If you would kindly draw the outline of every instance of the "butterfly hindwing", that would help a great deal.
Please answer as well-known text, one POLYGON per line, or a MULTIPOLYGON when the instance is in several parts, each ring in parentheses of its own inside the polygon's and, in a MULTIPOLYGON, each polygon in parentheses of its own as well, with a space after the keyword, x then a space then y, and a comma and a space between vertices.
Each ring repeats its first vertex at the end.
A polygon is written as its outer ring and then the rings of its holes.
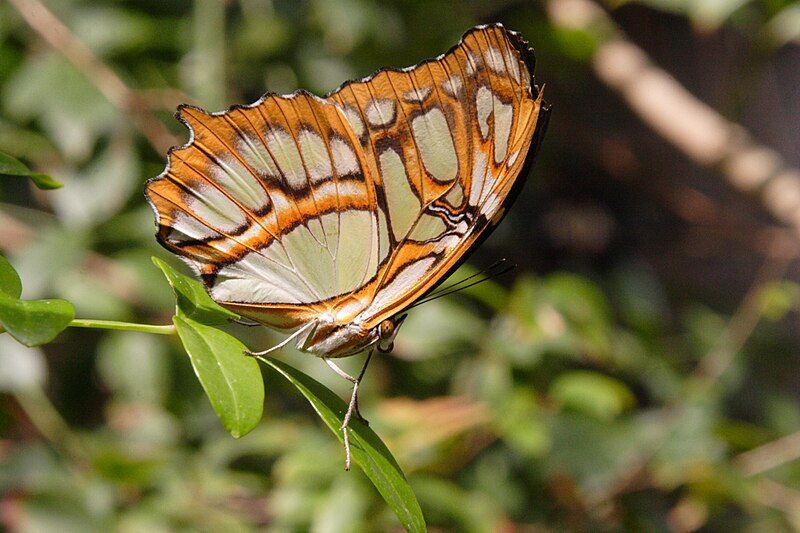
MULTIPOLYGON (((294 325, 294 320, 284 321, 283 314, 294 306, 309 309, 309 305, 354 290, 376 274, 378 260, 377 213, 367 165, 344 115, 337 107, 314 96, 302 93, 290 97, 268 96, 254 106, 234 108, 222 114, 208 114, 194 107, 182 106, 179 117, 192 129, 192 142, 170 153, 168 170, 147 185, 147 195, 159 215, 159 242, 188 260, 202 274, 213 298, 248 315, 248 308, 258 308, 260 320, 274 305, 276 317, 268 321, 275 326, 294 325)), ((292 316, 302 315, 301 309, 293 309, 292 316)))

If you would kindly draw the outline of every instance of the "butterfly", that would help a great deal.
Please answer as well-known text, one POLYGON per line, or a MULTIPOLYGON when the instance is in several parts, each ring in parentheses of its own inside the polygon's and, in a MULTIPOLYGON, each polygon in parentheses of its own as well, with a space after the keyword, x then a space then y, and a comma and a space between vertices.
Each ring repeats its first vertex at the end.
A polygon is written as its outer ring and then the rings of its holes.
POLYGON ((348 81, 323 98, 302 90, 288 95, 267 94, 251 105, 237 105, 221 113, 208 113, 191 105, 180 105, 177 116, 191 131, 188 144, 170 150, 166 170, 146 184, 146 196, 155 213, 159 243, 182 258, 199 274, 211 296, 221 305, 257 322, 292 334, 275 348, 295 340, 297 348, 329 360, 379 348, 389 349, 406 310, 453 272, 501 220, 522 186, 550 115, 533 78, 534 56, 526 41, 517 33, 497 24, 474 27, 447 53, 403 69, 383 69, 364 79, 348 81))

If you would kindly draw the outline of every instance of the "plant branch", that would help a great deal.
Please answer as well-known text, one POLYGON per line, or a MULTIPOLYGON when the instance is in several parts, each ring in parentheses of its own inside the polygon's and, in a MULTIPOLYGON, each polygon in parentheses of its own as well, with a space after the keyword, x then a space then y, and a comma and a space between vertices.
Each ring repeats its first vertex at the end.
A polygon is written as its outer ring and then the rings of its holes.
POLYGON ((721 375, 725 372, 752 334, 762 317, 763 311, 759 301, 762 289, 767 282, 782 278, 792 261, 797 256, 792 245, 787 246, 786 239, 777 233, 767 253, 768 257, 758 272, 751 286, 739 305, 724 331, 713 348, 703 357, 695 371, 695 376, 701 379, 702 387, 707 388, 713 385, 721 375))
MULTIPOLYGON (((766 249, 767 258, 716 344, 700 361, 693 374, 695 387, 686 395, 682 395, 663 408, 660 414, 662 418, 659 425, 661 431, 650 446, 643 447, 646 451, 633 457, 621 475, 586 499, 590 506, 596 508, 620 494, 650 483, 648 478, 650 463, 659 450, 660 443, 669 435, 680 421, 685 407, 682 402, 688 398, 708 393, 728 368, 752 334, 762 317, 762 308, 759 304, 759 297, 765 283, 781 278, 797 254, 793 238, 790 243, 785 242, 790 238, 781 232, 775 232, 766 249)), ((757 474, 800 455, 800 433, 775 442, 771 447, 767 445, 742 454, 735 461, 736 465, 745 477, 757 474), (771 457, 777 450, 781 452, 777 457, 771 457)))
POLYGON ((761 504, 783 512, 786 516, 794 530, 800 529, 800 491, 783 485, 770 479, 764 478, 760 478, 757 482, 754 488, 754 494, 761 504))
POLYGON ((729 120, 693 95, 668 73, 654 64, 643 50, 629 40, 601 7, 590 0, 550 0, 547 5, 548 18, 556 26, 588 32, 597 39, 598 45, 592 59, 592 66, 599 79, 616 92, 642 121, 696 164, 719 172, 730 185, 744 193, 757 194, 767 211, 784 224, 793 229, 796 237, 800 234, 800 169, 794 168, 776 151, 758 143, 744 127, 729 120))
POLYGON ((36 385, 13 395, 28 418, 40 434, 67 455, 75 459, 80 465, 84 466, 90 462, 84 448, 81 443, 79 437, 74 433, 42 389, 36 385))
POLYGON ((150 112, 146 100, 135 91, 126 85, 118 75, 104 63, 82 42, 49 10, 38 0, 9 0, 9 2, 33 30, 55 50, 61 54, 90 80, 109 101, 127 116, 155 150, 160 153, 165 153, 169 147, 179 144, 179 140, 150 112))
POLYGON ((155 334, 174 335, 176 330, 174 325, 156 325, 133 323, 126 322, 88 319, 75 319, 70 322, 69 327, 121 330, 122 331, 131 331, 155 334))
POLYGON ((750 476, 759 474, 781 465, 800 459, 800 431, 798 431, 738 455, 733 461, 737 466, 746 476, 750 476))

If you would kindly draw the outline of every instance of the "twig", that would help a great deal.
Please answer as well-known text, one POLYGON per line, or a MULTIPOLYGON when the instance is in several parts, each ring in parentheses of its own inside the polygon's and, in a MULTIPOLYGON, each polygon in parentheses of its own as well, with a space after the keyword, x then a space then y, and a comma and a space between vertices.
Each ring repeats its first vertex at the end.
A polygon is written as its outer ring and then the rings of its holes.
POLYGON ((742 453, 735 458, 734 462, 741 471, 747 476, 751 476, 759 474, 781 465, 795 460, 800 459, 800 431, 798 431, 748 451, 742 453))
POLYGON ((63 453, 74 460, 76 464, 82 467, 89 464, 89 457, 80 439, 72 430, 49 399, 46 394, 40 387, 35 386, 15 394, 15 398, 22 409, 39 433, 63 453))
POLYGON ((754 492, 756 497, 761 504, 783 512, 785 513, 794 530, 800 530, 800 491, 785 486, 772 480, 766 478, 762 478, 756 483, 754 492))
POLYGON ((764 207, 778 220, 800 233, 800 170, 791 166, 774 150, 757 143, 749 132, 740 125, 727 119, 686 90, 678 81, 654 64, 643 50, 628 40, 601 7, 589 0, 550 0, 547 5, 548 16, 554 25, 593 33, 601 41, 591 63, 599 79, 617 92, 641 120, 698 165, 719 171, 730 185, 745 193, 759 194, 764 207))
POLYGON ((704 387, 711 387, 730 365, 734 357, 742 348, 751 335, 761 318, 762 310, 759 304, 759 298, 765 283, 782 278, 792 260, 796 257, 796 253, 786 253, 787 249, 793 252, 793 246, 785 246, 784 240, 780 234, 776 234, 772 243, 766 260, 757 274, 754 281, 735 312, 713 349, 702 358, 695 372, 695 376, 701 378, 704 387))
POLYGON ((50 11, 38 0, 9 0, 9 2, 36 33, 85 75, 112 104, 128 116, 136 127, 158 153, 164 153, 169 147, 179 144, 179 140, 149 111, 146 100, 128 86, 82 42, 50 11))
MULTIPOLYGON (((758 303, 759 294, 766 282, 781 278, 791 262, 797 256, 795 246, 787 246, 785 234, 776 232, 767 251, 767 258, 718 341, 715 347, 702 358, 694 373, 697 379, 696 388, 692 392, 694 396, 711 388, 730 365, 736 355, 742 348, 756 327, 762 315, 762 310, 758 303)), ((662 436, 668 435, 680 420, 683 408, 679 400, 666 406, 662 413, 663 419, 659 425, 662 429, 661 434, 654 442, 653 447, 633 458, 620 476, 601 491, 589 495, 586 499, 588 505, 595 508, 617 496, 647 481, 649 464, 659 450, 658 443, 662 436)), ((800 436, 798 442, 793 444, 800 446, 800 436)), ((792 451, 800 454, 800 449, 792 451)), ((750 475, 743 469, 744 475, 750 475)))

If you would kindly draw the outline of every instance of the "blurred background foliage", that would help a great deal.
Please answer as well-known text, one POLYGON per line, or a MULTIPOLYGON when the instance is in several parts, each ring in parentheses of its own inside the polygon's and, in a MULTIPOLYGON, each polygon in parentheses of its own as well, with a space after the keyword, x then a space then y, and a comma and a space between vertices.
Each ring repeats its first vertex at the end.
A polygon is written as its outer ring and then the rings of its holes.
MULTIPOLYGON (((152 214, 143 201, 142 183, 163 169, 165 148, 187 136, 171 115, 177 103, 192 102, 212 111, 257 99, 264 91, 290 92, 301 86, 323 95, 347 78, 365 76, 381 66, 404 66, 445 51, 474 24, 498 21, 524 34, 537 51, 537 75, 554 110, 549 131, 527 186, 506 221, 474 256, 471 264, 482 267, 503 256, 518 266, 513 274, 416 308, 400 332, 393 354, 374 359, 363 388, 362 409, 406 470, 432 529, 448 531, 714 530, 773 531, 800 529, 800 456, 798 231, 773 219, 755 196, 740 193, 713 168, 705 168, 653 132, 595 73, 603 40, 620 31, 693 94, 797 168, 800 160, 800 3, 783 0, 649 0, 595 4, 565 1, 184 0, 46 0, 11 0, 0 3, 0 149, 65 183, 59 191, 38 191, 20 178, 0 181, 0 250, 22 274, 25 298, 62 297, 75 303, 78 317, 163 323, 171 316, 171 292, 148 257, 169 255, 155 244, 152 214), (584 16, 587 6, 605 11, 604 26, 564 23, 584 16)), ((268 372, 265 418, 254 432, 236 441, 221 428, 177 341, 144 334, 70 329, 43 349, 27 349, 0 334, 0 523, 10 531, 314 530, 319 532, 397 529, 396 520, 360 471, 343 472, 341 448, 296 391, 268 372)), ((345 396, 349 387, 314 358, 284 350, 283 358, 345 396)), ((254 348, 269 346, 278 338, 267 330, 235 329, 254 348)))

